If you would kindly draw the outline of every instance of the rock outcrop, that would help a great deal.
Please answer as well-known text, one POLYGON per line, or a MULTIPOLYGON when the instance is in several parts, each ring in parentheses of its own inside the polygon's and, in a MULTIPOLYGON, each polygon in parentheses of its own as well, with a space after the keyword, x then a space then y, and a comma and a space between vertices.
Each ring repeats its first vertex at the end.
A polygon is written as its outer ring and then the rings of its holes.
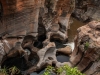
POLYGON ((26 69, 25 74, 29 74, 32 72, 37 71, 44 67, 48 65, 54 65, 57 67, 59 67, 65 64, 67 64, 71 66, 77 66, 79 70, 83 72, 87 75, 99 75, 100 73, 100 22, 96 21, 92 21, 89 23, 77 29, 78 33, 76 37, 75 38, 75 48, 73 52, 72 52, 70 47, 67 46, 63 48, 56 48, 56 46, 53 40, 58 40, 63 43, 67 41, 68 37, 67 35, 67 31, 69 27, 69 19, 72 13, 73 12, 73 15, 79 19, 83 21, 94 20, 99 20, 100 18, 99 16, 98 16, 100 4, 99 6, 100 1, 98 0, 76 0, 76 8, 75 5, 75 0, 0 0, 0 66, 7 58, 19 56, 24 56, 25 59, 28 66, 32 66, 27 70, 26 69), (69 55, 72 53, 70 60, 70 62, 67 62, 61 63, 57 61, 56 54, 58 52, 63 53, 69 55), (30 61, 34 58, 38 60, 34 63, 30 61), (73 11, 74 9, 75 7, 75 9, 74 13, 73 11))
POLYGON ((90 22, 87 24, 77 29, 78 34, 77 35, 75 39, 75 48, 71 56, 70 61, 71 62, 73 66, 77 66, 79 70, 85 73, 87 74, 85 75, 97 75, 95 74, 100 72, 100 67, 99 69, 100 65, 100 22, 96 21, 91 21, 93 22, 90 22))
POLYGON ((100 0, 76 0, 76 5, 74 13, 73 11, 73 16, 84 22, 88 22, 92 20, 95 20, 100 21, 100 15, 99 17, 100 9, 100 0))
POLYGON ((73 52, 71 52, 71 51, 70 47, 66 46, 65 48, 60 48, 56 49, 56 46, 54 42, 51 42, 51 40, 58 40, 63 43, 67 41, 68 37, 67 35, 67 31, 69 27, 69 20, 72 13, 72 11, 74 16, 83 21, 94 20, 100 20, 100 17, 98 16, 100 7, 99 2, 100 4, 100 0, 76 0, 76 8, 75 5, 75 0, 0 0, 0 66, 7 58, 19 56, 24 56, 25 59, 28 66, 32 66, 27 70, 26 69, 25 74, 28 74, 32 72, 37 71, 44 67, 48 65, 53 65, 53 64, 57 67, 59 67, 65 64, 67 64, 73 66, 77 66, 79 70, 83 72, 87 75, 99 75, 100 73, 100 22, 96 21, 92 21, 86 25, 79 28, 77 29, 78 33, 76 37, 75 38, 75 48, 73 52), (63 53, 69 55, 72 53, 71 57, 69 62, 67 62, 61 63, 57 61, 56 54, 58 52, 63 53), (33 57, 38 60, 34 62, 36 63, 31 62, 30 59, 32 60, 33 57), (75 11, 73 12, 74 8, 75 8, 75 11))
POLYGON ((1 14, 0 29, 0 36, 3 36, 7 34, 7 37, 14 37, 19 36, 32 35, 36 37, 36 36, 40 35, 44 35, 42 34, 46 33, 46 37, 48 41, 51 36, 52 36, 52 37, 60 39, 62 41, 67 39, 68 38, 67 34, 67 30, 69 25, 69 19, 72 12, 74 8, 74 6, 71 6, 75 4, 74 0, 49 0, 51 1, 47 0, 39 0, 41 1, 35 0, 30 0, 26 1, 28 0, 21 1, 17 0, 12 1, 6 0, 8 1, 4 0, 0 0, 1 8, 0 12, 3 14, 1 14), (37 29, 39 28, 42 29, 43 32, 40 32, 42 31, 37 29))
MULTIPOLYGON (((0 0, 0 39, 0 51, 1 55, 0 60, 0 65, 2 65, 2 64, 7 58, 19 56, 24 56, 26 60, 26 63, 33 65, 32 66, 28 71, 27 69, 26 73, 30 73, 38 70, 44 67, 44 65, 49 65, 55 64, 56 66, 60 66, 66 63, 61 63, 57 61, 56 57, 56 53, 57 51, 54 41, 53 43, 50 41, 55 39, 58 40, 63 43, 68 39, 67 32, 69 25, 69 21, 72 11, 73 13, 75 2, 74 0, 0 0), (34 58, 38 59, 38 61, 34 64, 32 64, 33 63, 28 61, 33 58, 34 58), (5 45, 5 49, 4 47, 5 45)), ((66 52, 66 54, 70 54, 71 53, 71 49, 69 48, 68 50, 70 51, 66 51, 66 48, 63 48, 58 50, 60 52, 66 52)))
POLYGON ((28 57, 27 51, 24 50, 21 45, 21 40, 23 39, 11 38, 6 38, 8 39, 0 40, 0 66, 1 66, 3 62, 7 59, 13 57, 17 57, 25 55, 24 56, 25 59, 27 64, 29 63, 27 56, 28 57))
POLYGON ((69 46, 67 46, 63 48, 60 48, 56 51, 62 53, 66 55, 70 55, 72 52, 71 47, 69 46))

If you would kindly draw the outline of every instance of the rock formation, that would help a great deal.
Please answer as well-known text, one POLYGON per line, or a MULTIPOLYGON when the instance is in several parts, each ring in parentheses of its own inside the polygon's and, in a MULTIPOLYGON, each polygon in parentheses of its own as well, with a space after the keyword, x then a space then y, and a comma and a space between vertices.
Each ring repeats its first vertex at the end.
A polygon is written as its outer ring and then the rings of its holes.
POLYGON ((73 13, 73 16, 84 22, 88 22, 92 20, 95 20, 100 21, 100 15, 99 17, 100 9, 100 0, 75 0, 76 2, 76 3, 75 7, 76 5, 75 10, 73 13))
POLYGON ((85 75, 97 75, 100 71, 100 67, 99 69, 100 63, 100 22, 96 21, 91 21, 93 22, 90 22, 87 24, 79 28, 78 29, 77 31, 78 33, 75 39, 75 48, 71 56, 70 61, 71 62, 73 66, 77 66, 79 70, 85 73, 87 74, 85 75))
POLYGON ((0 64, 1 66, 3 62, 7 59, 11 57, 14 57, 23 56, 23 54, 27 64, 29 63, 27 56, 28 57, 27 51, 24 50, 21 45, 21 39, 13 38, 9 38, 11 39, 8 38, 6 39, 4 39, 0 40, 0 64))
POLYGON ((59 39, 64 39, 64 40, 68 38, 67 33, 68 25, 70 16, 74 8, 75 7, 70 5, 70 4, 74 4, 73 0, 69 1, 69 0, 40 0, 41 1, 35 0, 28 0, 28 1, 26 0, 22 1, 16 0, 12 1, 6 0, 0 0, 0 2, 2 10, 1 10, 2 12, 0 25, 1 27, 0 32, 0 36, 6 35, 7 33, 7 37, 18 36, 32 35, 36 37, 39 33, 39 35, 42 35, 41 32, 38 33, 38 28, 40 27, 45 28, 44 32, 42 32, 42 33, 46 33, 49 35, 46 35, 48 40, 51 37, 49 36, 53 36, 53 34, 59 36, 58 40, 59 39))
POLYGON ((73 52, 72 52, 70 47, 67 46, 63 48, 57 48, 53 40, 58 40, 62 43, 66 43, 66 42, 68 38, 67 31, 69 27, 70 23, 69 20, 72 13, 72 11, 75 17, 84 21, 91 20, 99 20, 99 15, 98 17, 99 10, 99 6, 100 1, 98 0, 76 0, 76 8, 75 5, 75 0, 0 0, 0 67, 4 61, 8 58, 13 57, 20 56, 24 57, 28 66, 32 66, 27 70, 26 69, 25 74, 29 74, 32 72, 37 71, 47 66, 48 65, 55 65, 55 67, 59 67, 65 64, 67 64, 71 66, 77 66, 79 70, 83 72, 87 75, 99 75, 100 73, 100 22, 96 21, 92 21, 84 26, 83 26, 77 29, 78 33, 75 38, 75 48, 73 52), (61 63, 57 61, 56 54, 58 52, 63 53, 69 55, 72 53, 70 60, 70 62, 67 62, 61 63), (33 58, 38 60, 34 62, 29 61, 33 59, 33 58), (74 8, 75 8, 75 11, 73 12, 74 8), (98 10, 94 10, 97 8, 98 10))
MULTIPOLYGON (((70 16, 73 11, 75 6, 74 7, 75 1, 73 0, 0 0, 0 39, 0 50, 1 54, 0 61, 0 65, 2 65, 2 64, 7 58, 19 56, 24 56, 25 60, 26 58, 26 63, 31 64, 32 67, 28 70, 26 72, 27 74, 38 70, 46 66, 43 65, 50 65, 55 64, 56 66, 60 66, 66 63, 61 63, 57 61, 56 56, 56 54, 57 50, 54 42, 52 42, 50 41, 55 39, 58 40, 63 43, 68 39, 67 32, 69 26, 69 22, 70 16), (28 60, 33 59, 31 58, 35 58, 39 60, 34 64, 28 60)), ((69 54, 71 53, 71 49, 69 48, 70 51, 67 52, 66 49, 62 48, 63 49, 59 49, 58 52, 65 52, 69 54)))

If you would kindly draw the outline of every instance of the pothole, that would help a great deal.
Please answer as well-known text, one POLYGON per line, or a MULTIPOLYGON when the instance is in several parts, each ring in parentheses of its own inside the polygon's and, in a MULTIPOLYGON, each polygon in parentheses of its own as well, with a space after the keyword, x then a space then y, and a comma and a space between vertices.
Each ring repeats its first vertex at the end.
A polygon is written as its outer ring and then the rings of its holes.
POLYGON ((62 63, 65 62, 69 62, 69 56, 61 53, 57 53, 56 55, 57 57, 57 61, 62 63))

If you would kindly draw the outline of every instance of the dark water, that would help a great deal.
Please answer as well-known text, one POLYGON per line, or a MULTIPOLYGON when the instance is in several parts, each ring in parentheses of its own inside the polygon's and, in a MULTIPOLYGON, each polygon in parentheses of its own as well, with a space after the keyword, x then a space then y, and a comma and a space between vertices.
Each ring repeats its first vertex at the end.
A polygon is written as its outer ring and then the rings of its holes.
POLYGON ((62 63, 64 62, 68 62, 69 60, 69 56, 61 54, 57 56, 57 60, 62 63))
MULTIPOLYGON (((57 54, 57 59, 58 61, 63 63, 64 62, 68 62, 69 61, 69 57, 67 55, 61 54, 57 54)), ((45 70, 42 70, 42 71, 38 73, 36 72, 29 74, 32 75, 42 75, 43 74, 45 70)))
POLYGON ((42 72, 36 73, 36 72, 29 74, 32 75, 42 75, 43 74, 45 70, 40 71, 42 72))
POLYGON ((86 24, 84 23, 83 23, 74 18, 70 18, 74 21, 73 22, 70 26, 70 29, 68 29, 68 40, 69 42, 73 42, 74 40, 74 38, 77 33, 77 29, 82 26, 86 24))
MULTIPOLYGON (((66 45, 70 45, 72 47, 72 49, 74 49, 73 39, 74 40, 75 35, 77 34, 77 28, 78 28, 82 26, 85 24, 73 18, 72 18, 73 19, 73 23, 71 24, 70 29, 68 30, 68 43, 64 45, 59 43, 56 43, 56 46, 57 48, 65 47, 66 45)), ((14 65, 21 69, 21 70, 24 70, 27 69, 27 67, 25 67, 27 65, 24 63, 25 61, 23 58, 16 58, 16 61, 13 61, 11 59, 7 60, 8 63, 5 62, 4 65, 6 64, 6 65, 13 66, 14 65), (19 62, 21 62, 19 63, 19 62), (12 64, 14 64, 12 65, 12 64), (23 66, 25 66, 23 67, 23 66), (9 62, 8 61, 9 61, 9 62)), ((59 62, 68 62, 69 61, 69 57, 67 55, 59 54, 57 55, 57 59, 59 62)), ((34 72, 34 73, 31 73, 30 75, 42 75, 44 71, 44 69, 40 72, 39 73, 34 72)), ((14 57, 13 59, 15 59, 14 57)))
MULTIPOLYGON (((77 33, 77 28, 78 28, 84 25, 85 24, 81 22, 73 18, 72 17, 73 23, 71 25, 69 30, 68 31, 68 37, 69 35, 68 39, 68 43, 64 45, 58 42, 55 42, 57 48, 61 48, 67 46, 65 45, 70 45, 72 47, 72 51, 74 49, 74 45, 73 41, 75 40, 73 40, 75 36, 77 33)), ((63 63, 64 62, 68 62, 69 60, 69 56, 63 54, 59 54, 59 52, 57 55, 57 59, 58 61, 63 63)), ((40 73, 36 73, 36 72, 29 74, 32 75, 42 75, 44 71, 43 69, 40 73)))

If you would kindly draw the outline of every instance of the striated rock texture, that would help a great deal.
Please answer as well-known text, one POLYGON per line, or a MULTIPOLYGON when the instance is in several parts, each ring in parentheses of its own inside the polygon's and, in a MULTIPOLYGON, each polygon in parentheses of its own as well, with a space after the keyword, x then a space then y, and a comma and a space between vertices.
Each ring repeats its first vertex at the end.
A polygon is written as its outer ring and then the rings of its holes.
MULTIPOLYGON (((55 39, 58 40, 62 42, 66 42, 67 38, 68 40, 67 32, 69 25, 69 20, 70 16, 74 9, 75 1, 73 0, 0 0, 0 39, 0 65, 8 58, 13 57, 20 56, 25 58, 27 65, 32 66, 26 72, 26 74, 36 71, 46 66, 43 65, 50 65, 54 64, 57 66, 59 66, 64 64, 66 63, 61 63, 57 61, 56 57, 56 53, 57 51, 54 41, 53 43, 50 41, 55 39), (35 64, 29 60, 35 59, 33 58, 38 59, 36 63, 35 64)), ((71 49, 69 48, 68 50, 70 51, 66 51, 66 47, 58 50, 58 52, 62 52, 62 53, 66 52, 66 54, 70 54, 71 53, 71 49)))
POLYGON ((100 22, 100 15, 99 17, 100 9, 100 0, 76 0, 76 5, 74 13, 73 11, 73 16, 77 18, 82 21, 87 22, 91 21, 92 20, 97 20, 98 21, 99 20, 100 22))
MULTIPOLYGON (((2 9, 3 9, 1 17, 0 28, 0 34, 1 36, 7 34, 9 35, 7 36, 21 36, 31 33, 38 33, 38 19, 39 15, 40 1, 36 0, 0 0, 0 2, 2 5, 2 9)), ((34 35, 35 37, 35 34, 34 35)))
MULTIPOLYGON (((57 67, 59 67, 65 64, 71 65, 70 64, 69 62, 59 63, 56 58, 56 54, 57 52, 64 53, 70 55, 71 51, 70 47, 66 46, 65 48, 61 48, 57 49, 55 43, 50 41, 57 40, 58 40, 64 43, 68 39, 67 32, 69 25, 69 19, 75 7, 75 0, 0 0, 0 48, 0 65, 8 58, 13 57, 20 56, 25 58, 27 64, 30 68, 24 72, 26 73, 24 74, 29 74, 32 72, 37 71, 44 67, 48 65, 54 65, 57 67), (37 59, 37 61, 33 62, 30 61, 33 59, 37 59)), ((99 75, 100 73, 100 22, 96 21, 92 21, 86 25, 81 27, 78 29, 78 33, 75 39, 75 48, 71 56, 70 61, 72 65, 73 66, 77 66, 79 70, 80 70, 88 75, 99 75)), ((91 20, 95 20, 93 19, 99 20, 99 15, 98 17, 99 9, 99 5, 100 1, 98 0, 76 0, 76 8, 73 14, 76 17, 84 21, 91 20)))
POLYGON ((77 66, 79 70, 80 70, 85 73, 87 74, 85 75, 95 75, 99 74, 100 70, 100 22, 96 21, 92 21, 87 24, 79 28, 78 29, 77 31, 78 33, 75 39, 75 48, 71 56, 70 61, 71 62, 73 66, 77 66))
POLYGON ((74 8, 74 0, 0 0, 0 17, 1 15, 0 20, 1 20, 0 23, 0 36, 3 36, 7 34, 7 37, 11 37, 30 35, 34 35, 36 38, 37 34, 38 36, 42 35, 47 34, 46 37, 48 41, 51 36, 59 39, 61 40, 65 40, 69 37, 67 35, 67 31, 69 24, 69 19, 72 12, 74 8), (59 35, 59 38, 58 37, 59 35))

